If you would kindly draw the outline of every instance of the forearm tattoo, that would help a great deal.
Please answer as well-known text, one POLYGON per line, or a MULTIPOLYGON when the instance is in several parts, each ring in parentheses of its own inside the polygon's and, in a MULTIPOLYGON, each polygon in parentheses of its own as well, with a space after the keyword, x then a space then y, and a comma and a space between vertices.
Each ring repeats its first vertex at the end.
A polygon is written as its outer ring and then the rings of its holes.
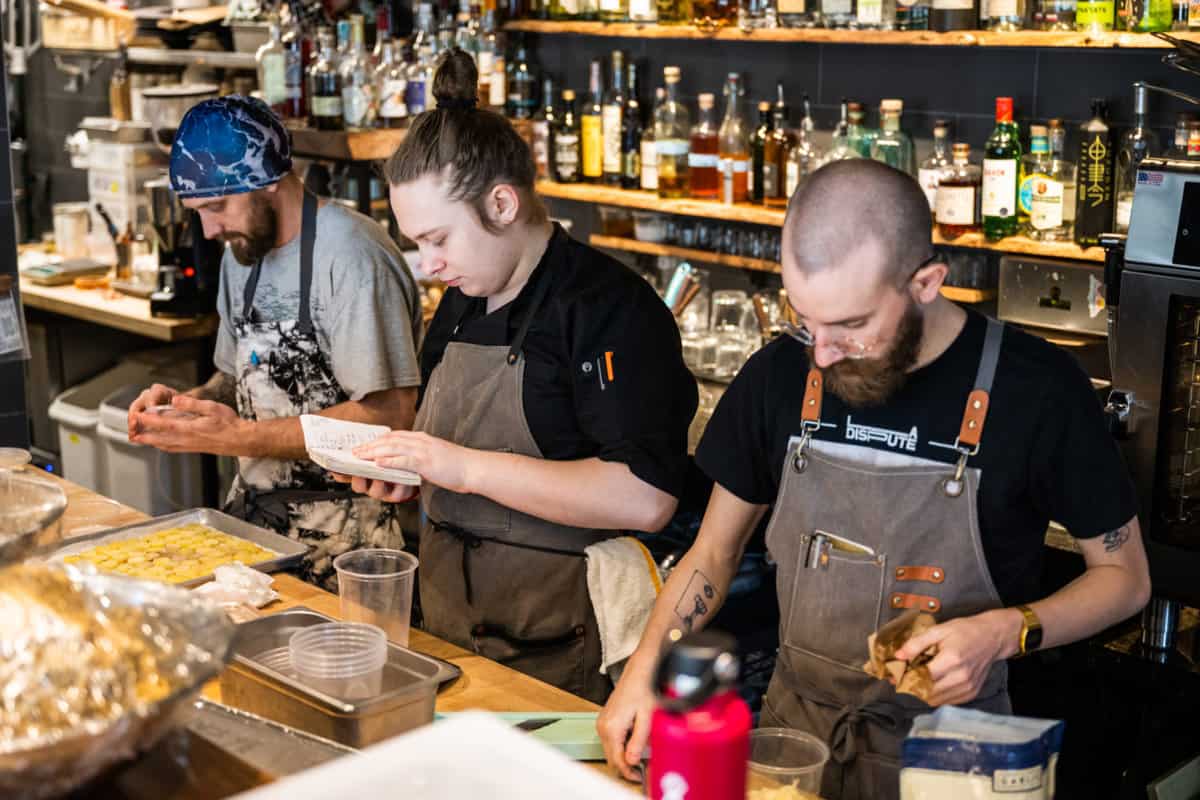
POLYGON ((690 632, 717 606, 718 594, 711 580, 697 569, 692 576, 675 608, 675 613, 682 623, 684 632, 690 632))
POLYGON ((1111 553, 1119 551, 1129 539, 1130 535, 1130 530, 1128 525, 1126 525, 1103 534, 1103 541, 1106 552, 1111 553))

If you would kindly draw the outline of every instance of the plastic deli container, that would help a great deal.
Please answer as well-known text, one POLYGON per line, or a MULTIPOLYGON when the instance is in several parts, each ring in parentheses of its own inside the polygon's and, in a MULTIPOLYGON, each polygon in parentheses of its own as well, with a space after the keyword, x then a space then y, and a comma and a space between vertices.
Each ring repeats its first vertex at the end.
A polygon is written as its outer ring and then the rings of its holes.
POLYGON ((387 659, 387 640, 383 630, 376 626, 362 623, 330 622, 294 633, 289 642, 291 664, 297 675, 318 691, 343 699, 360 699, 373 697, 381 693, 383 667, 387 659))

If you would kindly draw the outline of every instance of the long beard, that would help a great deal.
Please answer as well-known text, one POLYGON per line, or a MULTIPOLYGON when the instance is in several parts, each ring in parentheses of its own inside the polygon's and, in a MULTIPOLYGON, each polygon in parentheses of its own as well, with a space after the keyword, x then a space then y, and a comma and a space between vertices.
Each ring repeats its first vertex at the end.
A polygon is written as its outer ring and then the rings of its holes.
MULTIPOLYGON (((905 383, 908 371, 916 364, 923 333, 922 317, 915 304, 910 304, 901 319, 893 345, 887 353, 879 358, 853 360, 845 359, 821 370, 825 388, 853 408, 877 407, 886 403, 905 383)), ((813 355, 811 346, 808 350, 811 364, 813 355)))
POLYGON ((264 203, 253 205, 245 232, 222 234, 219 239, 228 245, 236 260, 244 266, 251 266, 260 260, 274 247, 277 236, 278 220, 273 208, 264 203))

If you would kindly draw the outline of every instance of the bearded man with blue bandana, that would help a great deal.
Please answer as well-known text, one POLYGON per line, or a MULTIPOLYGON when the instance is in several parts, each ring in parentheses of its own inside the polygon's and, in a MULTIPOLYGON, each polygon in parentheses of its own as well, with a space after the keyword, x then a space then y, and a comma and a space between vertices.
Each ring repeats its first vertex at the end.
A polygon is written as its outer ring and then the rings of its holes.
POLYGON ((130 440, 169 452, 195 452, 238 457, 239 472, 228 501, 229 511, 312 546, 302 571, 306 580, 333 589, 337 585, 331 562, 339 554, 360 547, 400 548, 404 541, 395 507, 350 492, 306 458, 300 414, 312 414, 403 429, 412 427, 420 375, 416 354, 422 326, 416 285, 397 247, 378 223, 343 206, 311 195, 292 171, 290 134, 262 101, 235 95, 199 103, 184 116, 174 141, 170 163, 170 184, 185 206, 198 213, 206 237, 224 242, 218 308, 221 320, 214 357, 215 374, 205 385, 180 393, 159 384, 145 391, 129 409, 130 440), (165 415, 146 410, 169 402, 180 413, 165 415))

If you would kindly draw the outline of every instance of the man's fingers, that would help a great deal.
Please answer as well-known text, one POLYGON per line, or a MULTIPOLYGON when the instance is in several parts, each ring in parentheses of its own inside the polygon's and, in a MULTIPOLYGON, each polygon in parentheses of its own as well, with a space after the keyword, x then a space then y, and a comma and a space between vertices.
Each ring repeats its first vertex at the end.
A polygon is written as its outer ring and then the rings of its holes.
POLYGON ((916 657, 933 645, 939 643, 947 637, 953 630, 946 625, 937 625, 923 633, 909 639, 895 654, 896 659, 907 661, 916 657))

